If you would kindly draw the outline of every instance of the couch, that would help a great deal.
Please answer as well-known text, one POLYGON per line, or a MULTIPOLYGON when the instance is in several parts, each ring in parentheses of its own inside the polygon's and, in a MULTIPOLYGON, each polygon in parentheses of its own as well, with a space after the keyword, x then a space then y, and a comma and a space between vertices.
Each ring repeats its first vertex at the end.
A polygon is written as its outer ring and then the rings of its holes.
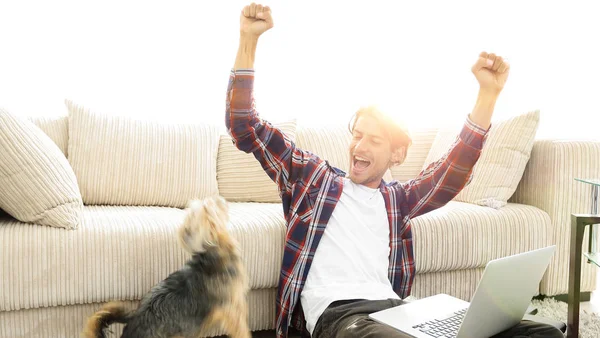
MULTIPOLYGON (((185 214, 184 208, 153 205, 151 199, 138 204, 133 198, 128 204, 112 195, 94 199, 90 191, 95 187, 87 182, 100 176, 75 170, 85 203, 78 228, 70 230, 21 222, 3 212, 0 217, 0 337, 77 337, 87 317, 107 301, 122 300, 133 306, 155 284, 183 265, 188 256, 177 244, 175 233, 185 214)), ((469 301, 488 260, 555 244, 558 249, 540 285, 539 294, 554 295, 567 293, 570 213, 589 212, 591 198, 587 187, 574 181, 574 177, 592 176, 600 171, 600 143, 553 140, 536 140, 522 178, 508 204, 498 209, 453 200, 441 208, 412 221, 417 273, 412 295, 419 298, 443 292, 469 301)), ((204 165, 215 167, 208 171, 215 176, 204 183, 230 201, 230 230, 239 242, 250 279, 250 326, 253 331, 274 328, 275 298, 285 235, 285 227, 281 204, 276 202, 275 187, 264 180, 266 175, 257 179, 246 176, 261 170, 250 165, 254 159, 235 150, 227 136, 222 132, 210 136, 216 139, 204 165)), ((341 126, 319 127, 296 125, 295 121, 281 126, 301 148, 315 152, 337 166, 347 167, 347 131, 341 126)), ((119 156, 117 148, 106 154, 89 154, 92 150, 85 148, 81 154, 70 138, 82 137, 81 131, 73 130, 74 117, 58 116, 29 119, 49 137, 76 168, 85 154, 89 167, 100 167, 102 156, 119 156)), ((437 133, 436 129, 413 130, 413 144, 404 165, 392 169, 385 178, 404 181, 416 176, 422 168, 437 133)), ((582 291, 593 291, 596 284, 595 269, 584 263, 582 291)), ((88 124, 83 134, 90 138, 97 126, 88 124)), ((117 337, 121 328, 117 327, 110 336, 117 337)), ((94 141, 86 140, 81 146, 88 146, 94 141)))

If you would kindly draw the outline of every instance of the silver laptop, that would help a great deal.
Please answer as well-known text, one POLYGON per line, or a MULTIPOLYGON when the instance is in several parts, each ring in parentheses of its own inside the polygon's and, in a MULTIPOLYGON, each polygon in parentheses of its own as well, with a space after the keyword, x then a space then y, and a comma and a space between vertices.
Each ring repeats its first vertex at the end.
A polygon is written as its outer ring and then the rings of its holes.
POLYGON ((513 327, 521 321, 531 301, 532 297, 538 294, 539 284, 555 250, 555 245, 545 248, 531 251, 490 261, 487 265, 473 297, 470 303, 444 294, 440 294, 374 313, 368 316, 374 320, 390 326, 413 337, 424 338, 446 338, 451 337, 462 338, 466 337, 473 338, 489 337, 513 327))

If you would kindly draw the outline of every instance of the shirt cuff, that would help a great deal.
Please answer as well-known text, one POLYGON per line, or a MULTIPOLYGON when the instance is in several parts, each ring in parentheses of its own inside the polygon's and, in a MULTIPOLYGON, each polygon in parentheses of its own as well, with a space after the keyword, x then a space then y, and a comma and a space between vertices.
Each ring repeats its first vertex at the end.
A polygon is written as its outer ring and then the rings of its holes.
POLYGON ((484 135, 488 132, 491 127, 491 123, 487 130, 481 127, 475 123, 471 120, 469 115, 467 115, 466 124, 475 131, 482 135, 484 135))
POLYGON ((460 139, 466 144, 476 149, 480 149, 482 148, 488 132, 489 128, 486 130, 476 124, 467 116, 464 126, 459 135, 460 139))
POLYGON ((230 80, 228 89, 228 93, 234 90, 237 92, 236 97, 236 106, 238 106, 245 101, 252 102, 252 94, 254 79, 254 69, 236 69, 238 70, 232 68, 230 72, 230 80))
POLYGON ((235 76, 236 75, 254 75, 254 69, 249 68, 247 69, 243 68, 237 69, 233 69, 232 67, 231 71, 231 75, 235 76))

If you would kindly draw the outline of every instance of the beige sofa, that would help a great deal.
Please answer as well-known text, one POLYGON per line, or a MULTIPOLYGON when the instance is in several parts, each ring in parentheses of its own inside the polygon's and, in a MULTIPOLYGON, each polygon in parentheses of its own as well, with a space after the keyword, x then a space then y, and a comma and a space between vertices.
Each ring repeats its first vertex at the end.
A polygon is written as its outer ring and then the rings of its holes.
MULTIPOLYGON (((68 230, 23 223, 5 214, 0 216, 0 337, 77 337, 87 317, 109 300, 125 300, 133 306, 155 284, 184 263, 187 256, 177 244, 174 234, 185 212, 180 208, 153 206, 85 205, 78 229, 68 230)), ((558 251, 540 286, 540 293, 550 295, 567 293, 569 218, 571 213, 588 212, 591 201, 587 186, 574 182, 573 177, 592 176, 600 171, 600 144, 595 142, 577 142, 546 140, 535 142, 530 160, 517 190, 508 205, 499 209, 452 201, 447 206, 413 220, 413 227, 417 275, 412 294, 417 297, 446 293, 468 300, 471 296, 487 262, 495 258, 553 244, 558 244, 558 251)), ((230 199, 231 220, 230 227, 233 235, 239 240, 250 278, 250 325, 253 330, 269 329, 274 327, 275 297, 285 233, 281 203, 265 203, 273 200, 274 186, 254 178, 258 169, 249 165, 255 159, 234 149, 227 137, 217 135, 220 139, 212 157, 216 172, 216 187, 210 187, 230 199)), ((282 128, 295 139, 298 146, 321 155, 335 165, 345 168, 348 156, 344 144, 349 139, 343 127, 305 127, 282 123, 282 128)), ((421 169, 437 130, 414 130, 414 141, 405 164, 390 171, 394 179, 407 180, 416 176, 421 169)), ((72 146, 68 138, 76 135, 66 117, 32 119, 58 146, 72 162, 72 146)), ((581 290, 590 291, 595 287, 594 269, 585 265, 581 290)), ((80 173, 77 178, 82 191, 90 189, 85 179, 93 179, 80 173)))

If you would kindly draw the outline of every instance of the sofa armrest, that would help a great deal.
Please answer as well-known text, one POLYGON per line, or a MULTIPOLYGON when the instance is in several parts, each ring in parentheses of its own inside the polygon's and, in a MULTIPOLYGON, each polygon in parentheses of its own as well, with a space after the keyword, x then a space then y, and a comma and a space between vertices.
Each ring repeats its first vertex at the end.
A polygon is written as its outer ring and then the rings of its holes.
MULTIPOLYGON (((511 197, 510 202, 532 205, 549 213, 554 231, 550 236, 552 244, 557 244, 557 251, 541 285, 541 293, 549 295, 564 294, 568 292, 568 274, 570 223, 571 213, 589 213, 591 206, 591 187, 587 184, 577 182, 574 178, 592 178, 600 176, 600 142, 590 141, 540 140, 534 143, 530 159, 515 194, 511 197)), ((595 270, 588 264, 584 262, 584 270, 582 274, 581 291, 590 291, 595 289, 595 270)), ((583 243, 588 243, 586 238, 583 243)))

